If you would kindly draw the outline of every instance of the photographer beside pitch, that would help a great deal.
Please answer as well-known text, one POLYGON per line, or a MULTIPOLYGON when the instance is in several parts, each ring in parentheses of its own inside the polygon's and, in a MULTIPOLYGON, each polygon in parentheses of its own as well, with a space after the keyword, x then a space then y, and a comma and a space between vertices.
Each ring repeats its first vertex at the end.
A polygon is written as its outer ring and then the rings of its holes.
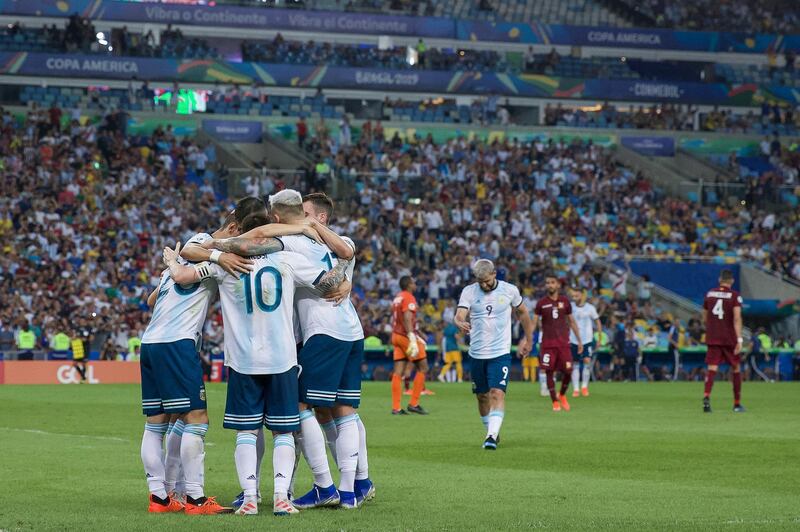
POLYGON ((480 416, 487 430, 483 448, 487 450, 496 450, 505 410, 505 398, 511 362, 511 319, 512 309, 523 326, 524 334, 518 345, 518 357, 525 358, 530 353, 533 330, 533 324, 517 287, 504 281, 497 280, 495 266, 491 261, 482 258, 473 265, 472 270, 477 282, 467 286, 462 290, 454 322, 463 332, 470 335, 469 354, 472 360, 471 373, 480 416))

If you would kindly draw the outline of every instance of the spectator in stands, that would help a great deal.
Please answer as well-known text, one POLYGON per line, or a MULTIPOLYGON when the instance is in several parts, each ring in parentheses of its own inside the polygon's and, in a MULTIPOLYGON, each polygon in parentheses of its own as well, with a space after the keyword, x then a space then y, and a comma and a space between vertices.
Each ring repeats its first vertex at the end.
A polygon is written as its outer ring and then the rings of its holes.
POLYGON ((296 128, 298 140, 298 145, 301 149, 305 147, 305 144, 308 131, 307 125, 303 116, 300 117, 296 125, 296 128))
POLYGON ((537 59, 532 46, 529 46, 524 55, 524 66, 526 71, 531 72, 536 71, 536 63, 537 59))

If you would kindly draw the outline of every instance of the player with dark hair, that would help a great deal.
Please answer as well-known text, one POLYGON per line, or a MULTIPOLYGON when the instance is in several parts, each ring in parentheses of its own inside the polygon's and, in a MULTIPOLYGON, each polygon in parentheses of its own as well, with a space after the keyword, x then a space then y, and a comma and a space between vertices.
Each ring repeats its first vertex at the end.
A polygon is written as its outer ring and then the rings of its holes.
POLYGON ((403 376, 408 362, 414 363, 417 370, 413 385, 411 398, 409 402, 408 411, 424 415, 428 412, 419 405, 419 401, 425 382, 425 376, 428 370, 425 342, 417 336, 417 328, 416 315, 418 308, 417 302, 413 293, 416 289, 415 280, 410 276, 402 276, 399 282, 401 291, 394 299, 392 304, 393 318, 393 331, 391 339, 394 350, 394 367, 392 377, 392 414, 397 415, 408 414, 401 407, 402 385, 403 376))
POLYGON ((542 367, 546 374, 546 382, 553 406, 553 411, 570 410, 566 395, 570 382, 572 370, 572 356, 570 346, 570 330, 574 334, 577 355, 581 355, 583 351, 583 340, 577 325, 572 314, 572 308, 570 300, 560 293, 561 282, 554 273, 548 273, 545 277, 546 296, 539 300, 535 308, 533 319, 533 330, 537 329, 540 319, 542 329, 540 358, 542 367), (562 381, 560 393, 556 396, 554 375, 557 371, 562 373, 562 381))
POLYGON ((710 397, 715 377, 721 363, 727 363, 732 367, 733 377, 734 412, 744 412, 745 408, 741 404, 741 388, 740 353, 743 345, 742 328, 742 316, 741 311, 742 299, 738 292, 733 290, 734 278, 733 273, 726 269, 721 272, 719 279, 719 286, 708 292, 705 297, 703 307, 703 320, 706 325, 706 335, 707 353, 706 357, 707 371, 705 383, 703 403, 703 410, 706 414, 711 412, 710 397))

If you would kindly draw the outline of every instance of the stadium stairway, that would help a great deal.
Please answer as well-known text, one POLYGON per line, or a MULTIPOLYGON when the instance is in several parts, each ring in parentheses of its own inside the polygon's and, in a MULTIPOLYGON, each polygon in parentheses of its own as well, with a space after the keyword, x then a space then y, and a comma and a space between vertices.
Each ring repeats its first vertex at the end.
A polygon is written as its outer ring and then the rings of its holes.
POLYGON ((664 165, 662 159, 668 159, 665 157, 656 158, 644 156, 622 145, 618 145, 615 149, 615 157, 618 162, 638 172, 642 172, 650 178, 656 186, 660 188, 669 195, 678 196, 687 198, 686 187, 681 183, 685 182, 686 178, 672 169, 664 165))
MULTIPOLYGON (((654 284, 651 294, 651 301, 654 307, 658 308, 665 312, 669 312, 672 316, 686 323, 691 319, 699 316, 702 310, 700 306, 692 301, 677 294, 659 285, 654 284)), ((631 271, 628 276, 627 287, 628 293, 636 293, 638 285, 641 282, 642 278, 631 271)), ((615 269, 616 271, 620 267, 602 258, 599 258, 594 261, 595 266, 600 266, 608 270, 615 269)))
POLYGON ((758 267, 752 264, 742 263, 740 266, 740 281, 741 285, 739 290, 745 299, 770 299, 783 300, 796 299, 800 300, 800 283, 781 276, 781 275, 773 271, 758 267))

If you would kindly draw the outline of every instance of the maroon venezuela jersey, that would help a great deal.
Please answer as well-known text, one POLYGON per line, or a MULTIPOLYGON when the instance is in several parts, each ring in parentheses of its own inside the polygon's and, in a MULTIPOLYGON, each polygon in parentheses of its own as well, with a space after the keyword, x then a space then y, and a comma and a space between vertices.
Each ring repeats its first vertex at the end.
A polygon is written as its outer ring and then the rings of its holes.
POLYGON ((555 301, 548 296, 542 297, 537 303, 535 310, 535 314, 540 316, 542 333, 541 342, 541 347, 556 347, 569 346, 569 330, 570 332, 568 317, 572 312, 571 304, 567 296, 559 295, 555 301))
POLYGON ((742 306, 742 299, 738 292, 726 287, 717 287, 706 294, 703 307, 707 312, 706 327, 706 345, 734 346, 738 343, 734 327, 734 308, 742 306))

